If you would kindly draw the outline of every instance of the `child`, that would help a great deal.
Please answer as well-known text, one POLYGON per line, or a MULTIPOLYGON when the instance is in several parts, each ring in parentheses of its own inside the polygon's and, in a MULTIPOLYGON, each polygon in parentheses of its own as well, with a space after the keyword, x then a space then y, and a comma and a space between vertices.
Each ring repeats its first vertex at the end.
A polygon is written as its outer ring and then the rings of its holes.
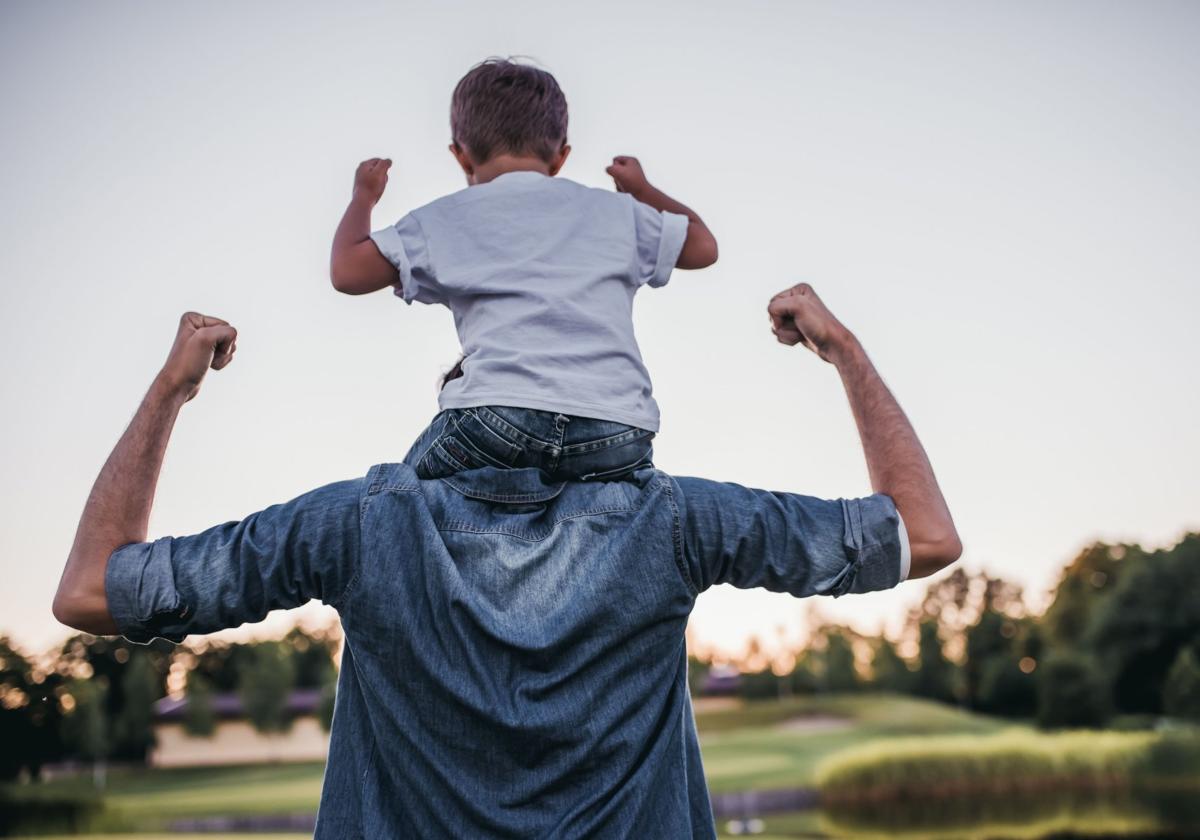
POLYGON ((636 158, 618 156, 607 169, 619 192, 589 188, 556 176, 568 157, 566 101, 554 77, 539 68, 494 58, 473 67, 455 87, 451 105, 452 152, 466 176, 469 187, 413 211, 391 227, 370 233, 370 213, 385 189, 390 160, 370 159, 357 168, 353 196, 334 237, 330 276, 337 291, 358 295, 391 286, 406 302, 441 303, 452 310, 463 353, 461 376, 447 380, 438 399, 442 410, 405 459, 424 479, 489 465, 502 468, 539 467, 557 479, 616 479, 650 463, 651 441, 659 427, 659 413, 633 333, 631 305, 638 287, 665 285, 673 268, 700 269, 717 261, 716 240, 696 214, 649 184, 636 158))

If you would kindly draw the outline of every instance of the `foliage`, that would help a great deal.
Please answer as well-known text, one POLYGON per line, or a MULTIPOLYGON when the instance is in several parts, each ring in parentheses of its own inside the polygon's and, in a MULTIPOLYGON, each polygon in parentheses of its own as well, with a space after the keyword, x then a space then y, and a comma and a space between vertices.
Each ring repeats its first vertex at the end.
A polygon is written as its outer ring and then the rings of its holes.
POLYGON ((56 694, 62 680, 57 675, 40 673, 5 637, 0 636, 0 746, 0 780, 13 778, 23 771, 37 777, 43 764, 58 757, 62 750, 60 735, 61 710, 56 694))
POLYGON ((919 650, 918 665, 913 685, 913 693, 918 696, 949 703, 954 701, 954 666, 945 655, 939 635, 937 622, 928 619, 919 624, 919 650))
POLYGON ((105 713, 107 698, 107 686, 104 680, 78 680, 72 682, 68 688, 74 707, 63 719, 63 736, 65 744, 78 755, 94 763, 103 761, 109 754, 112 744, 112 735, 105 713))
POLYGON ((1027 718, 1035 714, 1037 706, 1037 679, 1034 673, 1022 669, 1020 655, 1012 655, 991 657, 983 667, 982 675, 973 706, 976 710, 1004 717, 1027 718))
POLYGON ((114 728, 117 741, 125 752, 137 760, 144 761, 148 752, 155 742, 153 723, 154 704, 162 695, 162 680, 152 661, 149 653, 135 649, 131 653, 121 678, 121 687, 124 702, 116 718, 114 728))
POLYGON ((1049 729, 1087 727, 1100 727, 1106 722, 1110 712, 1106 688, 1093 663, 1085 656, 1068 652, 1057 652, 1048 656, 1039 667, 1037 718, 1039 726, 1049 729))
POLYGON ((186 733, 194 737, 210 737, 215 733, 217 722, 213 701, 213 692, 211 683, 205 675, 196 670, 188 673, 186 691, 186 705, 184 710, 183 727, 186 733))
POLYGON ((1200 722, 1200 660, 1194 647, 1182 648, 1168 674, 1164 688, 1164 708, 1168 715, 1200 722))
POLYGON ((824 666, 824 686, 827 691, 840 693, 856 691, 860 685, 856 668, 854 652, 849 632, 842 628, 826 628, 825 635, 824 666))
POLYGON ((318 723, 323 731, 327 732, 331 730, 336 704, 336 682, 332 681, 322 688, 319 706, 317 712, 318 723))
POLYGON ((1152 747, 1163 737, 1154 733, 1070 732, 1051 735, 1020 729, 985 737, 952 736, 880 740, 834 754, 819 766, 816 776, 823 800, 888 799, 910 799, 1023 790, 1036 791, 1053 785, 1108 786, 1134 779, 1145 771, 1152 747))
POLYGON ((1130 549, 1122 563, 1122 570, 1110 596, 1094 609, 1084 641, 1087 649, 1101 665, 1112 688, 1112 699, 1119 712, 1160 714, 1163 708, 1163 691, 1167 676, 1181 649, 1200 640, 1200 554, 1200 534, 1189 534, 1172 548, 1148 553, 1130 549))
POLYGON ((287 712, 287 702, 294 683, 294 663, 288 647, 281 642, 263 642, 250 647, 250 656, 241 659, 239 674, 239 691, 246 716, 258 731, 265 733, 287 731, 292 722, 287 712))
POLYGON ((872 662, 872 687, 878 690, 899 693, 911 693, 914 686, 914 674, 908 663, 899 655, 894 644, 884 636, 875 641, 872 662))

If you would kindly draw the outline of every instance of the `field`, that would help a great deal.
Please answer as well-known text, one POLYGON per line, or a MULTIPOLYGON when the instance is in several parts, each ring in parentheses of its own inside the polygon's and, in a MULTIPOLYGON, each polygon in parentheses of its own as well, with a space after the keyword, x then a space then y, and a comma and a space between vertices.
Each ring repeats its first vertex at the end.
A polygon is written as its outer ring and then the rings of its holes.
MULTIPOLYGON (((1007 724, 916 699, 881 695, 853 695, 757 703, 734 709, 699 713, 697 719, 710 787, 714 793, 755 789, 804 787, 815 783, 814 770, 819 760, 841 749, 884 737, 959 733, 986 734, 1006 728, 1007 724)), ((203 817, 314 813, 319 797, 323 765, 306 764, 144 771, 112 771, 108 777, 103 824, 115 830, 164 831, 173 820, 203 817)), ((48 796, 87 793, 92 789, 90 777, 59 780, 39 786, 38 795, 48 796)), ((812 815, 769 819, 768 829, 806 830, 812 825, 812 815)), ((272 835, 257 834, 258 840, 268 840, 272 835)), ((188 835, 170 833, 177 840, 188 835)))

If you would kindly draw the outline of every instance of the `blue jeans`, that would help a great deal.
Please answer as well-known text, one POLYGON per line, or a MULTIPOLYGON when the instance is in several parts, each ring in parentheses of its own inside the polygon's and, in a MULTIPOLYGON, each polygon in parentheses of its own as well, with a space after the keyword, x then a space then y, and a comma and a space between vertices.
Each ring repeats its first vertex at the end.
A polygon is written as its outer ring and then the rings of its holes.
POLYGON ((442 410, 419 437, 403 461, 423 479, 443 478, 464 471, 488 466, 506 469, 536 467, 558 480, 619 480, 644 467, 652 466, 652 432, 620 423, 529 409, 497 406, 442 410))

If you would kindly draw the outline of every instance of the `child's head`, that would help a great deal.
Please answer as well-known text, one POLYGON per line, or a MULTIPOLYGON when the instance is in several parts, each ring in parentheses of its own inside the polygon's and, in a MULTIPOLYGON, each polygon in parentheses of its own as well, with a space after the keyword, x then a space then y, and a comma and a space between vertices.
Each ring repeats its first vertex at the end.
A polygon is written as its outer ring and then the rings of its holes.
POLYGON ((471 183, 475 183, 474 170, 501 156, 539 160, 545 164, 550 174, 556 174, 569 152, 567 137, 568 110, 565 98, 552 74, 536 67, 507 59, 491 58, 475 66, 458 82, 452 97, 451 110, 452 150, 471 183))

